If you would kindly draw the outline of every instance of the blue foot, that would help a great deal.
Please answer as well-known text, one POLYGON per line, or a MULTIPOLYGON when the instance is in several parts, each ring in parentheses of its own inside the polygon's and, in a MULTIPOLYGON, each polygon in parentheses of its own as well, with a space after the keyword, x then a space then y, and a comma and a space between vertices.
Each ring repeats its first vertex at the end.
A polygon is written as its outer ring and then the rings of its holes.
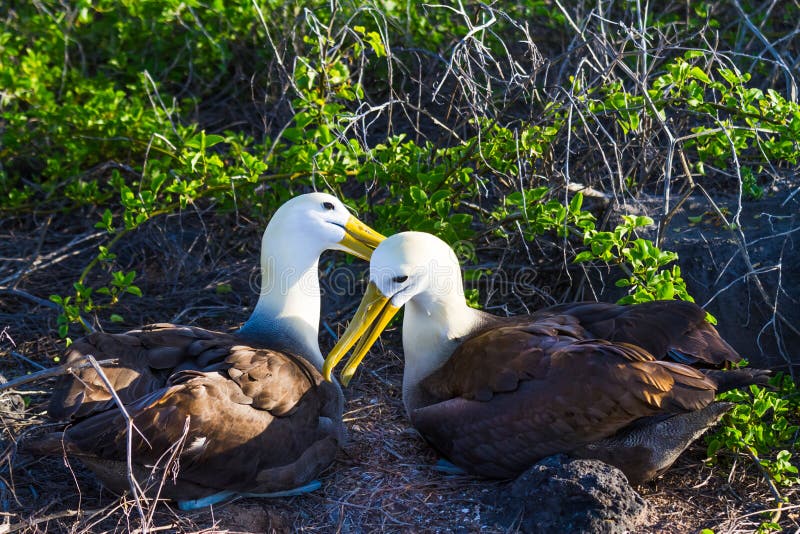
POLYGON ((244 497, 265 498, 276 498, 300 495, 314 491, 321 487, 321 481, 315 480, 305 485, 288 490, 269 493, 244 493, 238 494, 244 497))
POLYGON ((181 500, 177 501, 178 507, 180 510, 187 511, 201 509, 228 499, 231 497, 236 495, 236 493, 232 491, 223 491, 203 498, 191 500, 181 500))
POLYGON ((447 474, 462 475, 467 474, 465 470, 459 467, 445 459, 441 458, 437 462, 432 468, 433 469, 447 474))
POLYGON ((268 493, 249 493, 247 492, 239 493, 232 491, 223 491, 203 498, 191 500, 181 500, 177 501, 179 510, 188 511, 201 509, 235 497, 262 498, 278 498, 299 495, 317 490, 321 487, 321 481, 315 480, 305 485, 288 490, 268 493))

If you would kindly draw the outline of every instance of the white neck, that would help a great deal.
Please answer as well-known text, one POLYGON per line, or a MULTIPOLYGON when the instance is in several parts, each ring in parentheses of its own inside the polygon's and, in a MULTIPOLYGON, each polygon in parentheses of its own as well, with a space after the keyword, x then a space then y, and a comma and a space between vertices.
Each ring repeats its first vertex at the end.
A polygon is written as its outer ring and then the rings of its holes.
POLYGON ((243 335, 266 344, 271 348, 291 350, 298 353, 318 368, 322 368, 323 361, 318 342, 318 332, 320 316, 320 293, 318 267, 319 256, 324 251, 314 249, 295 235, 280 233, 271 225, 266 228, 262 241, 261 260, 261 282, 260 295, 254 310, 239 332, 243 335))
POLYGON ((403 400, 408 414, 425 403, 419 388, 419 382, 444 364, 464 338, 479 328, 484 321, 485 313, 469 307, 466 303, 460 278, 451 290, 442 294, 433 295, 426 291, 415 296, 405 306, 403 329, 404 366, 403 389, 403 400))

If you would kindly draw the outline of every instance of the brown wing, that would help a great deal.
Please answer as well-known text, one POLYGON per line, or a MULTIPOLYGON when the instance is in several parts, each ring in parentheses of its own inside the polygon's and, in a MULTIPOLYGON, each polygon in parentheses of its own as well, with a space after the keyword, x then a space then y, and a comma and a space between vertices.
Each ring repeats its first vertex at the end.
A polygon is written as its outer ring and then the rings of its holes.
POLYGON ((587 338, 625 342, 642 347, 658 359, 672 358, 681 363, 720 366, 728 362, 739 362, 741 357, 718 333, 712 325, 706 321, 705 311, 694 303, 675 300, 664 300, 624 306, 613 304, 593 302, 568 303, 539 310, 528 319, 538 319, 555 315, 570 315, 586 332, 587 338))
POLYGON ((458 397, 488 401, 496 393, 516 390, 520 381, 528 379, 543 379, 547 372, 549 361, 543 357, 545 351, 552 351, 576 342, 585 337, 585 333, 569 315, 542 318, 535 321, 528 320, 512 326, 496 326, 486 329, 464 341, 442 367, 423 382, 423 390, 437 401, 458 397))
POLYGON ((424 380, 421 385, 432 403, 411 412, 412 422, 435 447, 457 464, 481 475, 503 478, 515 476, 541 458, 559 452, 568 452, 578 447, 610 436, 639 418, 665 413, 676 413, 700 409, 714 400, 715 383, 693 368, 671 362, 657 361, 646 351, 633 345, 596 340, 577 340, 552 322, 544 321, 550 332, 544 335, 541 322, 490 329, 464 342, 443 366, 424 380))
MULTIPOLYGON (((256 492, 270 492, 293 488, 308 482, 332 461, 338 449, 341 436, 340 423, 331 425, 330 421, 341 421, 341 412, 337 413, 339 393, 335 386, 325 381, 313 367, 296 357, 269 350, 238 346, 232 349, 227 359, 230 370, 205 372, 190 370, 180 372, 170 378, 170 384, 142 398, 128 407, 136 430, 133 434, 133 459, 140 471, 158 465, 162 471, 175 446, 179 448, 177 477, 170 476, 162 496, 189 499, 225 490, 256 492)), ((67 429, 64 435, 69 451, 88 458, 90 466, 105 461, 124 461, 126 457, 126 421, 118 410, 113 409, 92 416, 67 429)), ((125 488, 126 481, 113 474, 105 483, 112 488, 125 488)), ((95 470, 102 479, 103 471, 95 470)))
MULTIPOLYGON (((85 362, 85 355, 91 354, 99 361, 115 358, 118 363, 103 366, 104 372, 124 403, 129 403, 164 386, 169 376, 176 370, 187 369, 209 370, 220 367, 237 341, 235 336, 199 328, 162 323, 147 326, 121 334, 93 333, 74 342, 66 353, 65 363, 80 364, 85 362)), ((50 416, 57 419, 80 418, 109 409, 114 405, 110 393, 93 368, 85 367, 59 378, 54 388, 48 411, 50 416)))

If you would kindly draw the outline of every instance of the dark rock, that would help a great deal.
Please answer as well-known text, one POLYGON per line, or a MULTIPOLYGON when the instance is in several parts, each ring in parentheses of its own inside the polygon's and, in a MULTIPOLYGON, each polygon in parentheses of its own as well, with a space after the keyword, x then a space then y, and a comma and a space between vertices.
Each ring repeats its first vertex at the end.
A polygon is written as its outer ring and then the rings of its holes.
POLYGON ((630 485, 621 470, 597 460, 571 459, 563 455, 555 455, 542 460, 520 476, 501 494, 498 509, 502 510, 501 517, 495 518, 507 528, 515 525, 522 532, 543 533, 554 532, 621 533, 633 531, 647 521, 648 513, 645 501, 630 485))

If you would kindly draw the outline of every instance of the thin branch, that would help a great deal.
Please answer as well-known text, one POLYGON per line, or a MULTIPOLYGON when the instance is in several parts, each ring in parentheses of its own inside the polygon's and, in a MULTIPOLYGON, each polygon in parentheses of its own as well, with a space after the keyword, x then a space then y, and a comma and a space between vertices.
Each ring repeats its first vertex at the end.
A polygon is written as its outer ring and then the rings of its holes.
POLYGON ((777 488, 771 475, 769 474, 761 463, 759 458, 755 452, 751 447, 747 447, 746 451, 760 471, 763 477, 766 481, 776 503, 775 511, 771 519, 774 524, 778 522, 781 516, 784 500, 777 488))
POLYGON ((23 298, 41 306, 53 309, 59 310, 60 308, 57 304, 49 300, 43 299, 22 290, 11 287, 0 286, 0 294, 6 294, 23 298))
MULTIPOLYGON (((88 367, 95 366, 89 362, 82 362, 77 364, 71 363, 66 363, 56 367, 44 369, 40 371, 15 378, 4 383, 0 384, 0 392, 22 385, 63 375, 72 373, 75 371, 88 367)), ((119 363, 117 359, 107 359, 99 362, 99 364, 106 365, 119 363)))
MULTIPOLYGON (((142 506, 141 501, 147 502, 147 498, 135 478, 133 471, 133 461, 132 457, 133 445, 132 440, 135 427, 132 419, 120 398, 99 364, 92 354, 88 354, 83 357, 85 357, 103 382, 118 408, 126 420, 126 445, 127 479, 134 498, 137 510, 141 519, 142 531, 146 533, 147 527, 147 517, 142 506)), ((137 433, 142 434, 136 429, 137 433)))

